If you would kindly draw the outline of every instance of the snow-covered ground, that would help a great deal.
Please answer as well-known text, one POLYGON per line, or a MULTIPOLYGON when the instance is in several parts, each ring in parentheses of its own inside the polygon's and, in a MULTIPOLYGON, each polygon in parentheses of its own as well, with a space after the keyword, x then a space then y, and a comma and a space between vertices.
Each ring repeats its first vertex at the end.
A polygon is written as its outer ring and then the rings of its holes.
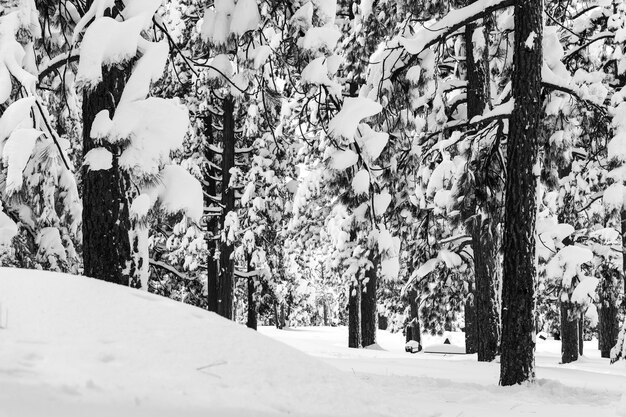
POLYGON ((498 388, 498 364, 477 363, 473 356, 404 353, 402 336, 379 332, 379 349, 355 350, 346 348, 346 328, 261 329, 258 333, 196 308, 139 291, 90 279, 50 273, 0 268, 0 345, 0 417, 53 416, 284 416, 399 416, 607 416, 626 415, 626 400, 619 400, 626 389, 626 369, 623 365, 613 366, 598 358, 592 344, 586 345, 588 356, 574 365, 558 366, 558 343, 542 342, 538 349, 538 383, 531 387, 498 388))

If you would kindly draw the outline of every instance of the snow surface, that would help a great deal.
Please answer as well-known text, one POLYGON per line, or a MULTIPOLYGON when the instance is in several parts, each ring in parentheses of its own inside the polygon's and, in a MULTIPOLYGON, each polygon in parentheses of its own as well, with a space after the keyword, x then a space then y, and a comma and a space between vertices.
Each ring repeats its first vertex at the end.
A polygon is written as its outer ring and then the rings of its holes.
MULTIPOLYGON (((404 336, 379 330, 377 344, 368 349, 348 349, 346 327, 316 327, 279 330, 263 326, 258 333, 200 309, 140 291, 86 278, 47 272, 0 268, 0 412, 1 416, 152 416, 338 416, 555 416, 618 416, 623 408, 622 394, 626 391, 626 368, 624 364, 610 365, 607 359, 600 359, 596 341, 585 343, 585 356, 575 363, 559 366, 560 342, 537 340, 537 382, 534 386, 497 387, 499 363, 477 363, 475 355, 417 354, 404 353, 404 336)), ((444 338, 423 335, 424 348, 440 346, 444 338)), ((447 335, 456 346, 463 342, 462 332, 447 335)))
MULTIPOLYGON (((566 365, 560 365, 560 342, 552 340, 538 340, 536 364, 537 382, 531 386, 498 387, 499 363, 478 363, 475 355, 450 354, 406 353, 404 336, 378 330, 376 346, 372 349, 347 349, 348 332, 346 327, 307 327, 283 330, 278 330, 273 327, 260 327, 259 332, 319 358, 345 372, 356 376, 375 389, 384 398, 389 410, 397 415, 416 416, 510 417, 525 416, 576 417, 600 416, 604 417, 621 416, 626 409, 626 368, 625 364, 610 365, 608 359, 601 359, 597 347, 597 341, 585 342, 585 354, 579 361, 566 365)), ((424 349, 440 347, 445 338, 422 335, 424 349)), ((448 335, 454 345, 445 345, 452 349, 464 339, 462 332, 448 335)))
POLYGON ((38 271, 0 268, 0 304, 7 313, 7 327, 0 330, 0 416, 27 416, 86 416, 281 416, 288 415, 311 416, 392 416, 383 400, 374 389, 350 373, 346 373, 294 349, 206 311, 155 295, 93 279, 38 271))

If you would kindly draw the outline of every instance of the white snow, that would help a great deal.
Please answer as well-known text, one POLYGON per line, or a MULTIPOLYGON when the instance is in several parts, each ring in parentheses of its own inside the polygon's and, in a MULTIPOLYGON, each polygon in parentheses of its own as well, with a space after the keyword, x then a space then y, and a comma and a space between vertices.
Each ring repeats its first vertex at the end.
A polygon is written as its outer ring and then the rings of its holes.
POLYGON ((374 213, 376 216, 380 216, 384 214, 388 207, 390 203, 392 198, 387 189, 385 189, 380 193, 376 193, 373 198, 374 209, 374 213))
POLYGON ((157 175, 160 165, 169 162, 170 151, 182 146, 189 124, 188 110, 171 99, 164 99, 156 97, 151 97, 147 99, 123 104, 119 106, 113 119, 114 126, 113 133, 109 139, 113 141, 130 137, 130 144, 125 148, 120 157, 120 166, 133 172, 137 175, 157 175))
POLYGON ((90 137, 94 139, 102 139, 107 137, 110 133, 113 127, 113 123, 110 118, 109 111, 107 110, 102 110, 97 113, 92 124, 90 132, 90 137))
POLYGON ((325 49, 331 51, 336 47, 338 41, 341 36, 341 32, 336 26, 329 26, 325 27, 311 27, 306 33, 302 42, 302 46, 304 49, 313 50, 325 49))
POLYGON ((23 183, 23 172, 33 152, 37 139, 44 133, 36 129, 30 128, 20 128, 14 130, 9 137, 2 150, 2 162, 7 165, 6 186, 6 192, 9 194, 20 189, 23 183))
POLYGON ((386 132, 377 132, 372 129, 367 125, 361 124, 359 127, 362 137, 358 140, 362 144, 365 151, 372 161, 376 160, 380 155, 386 146, 388 142, 389 136, 386 132))
POLYGON ((354 193, 358 195, 361 194, 369 194, 370 177, 369 172, 365 169, 360 169, 355 175, 351 183, 354 193))
POLYGON ((256 1, 257 0, 238 0, 232 13, 232 18, 230 28, 231 33, 241 36, 248 31, 255 30, 258 28, 261 19, 256 1))
POLYGON ((166 39, 156 43, 145 41, 141 38, 138 46, 143 54, 134 65, 132 73, 124 88, 120 103, 127 103, 133 101, 145 99, 148 95, 151 84, 162 78, 169 52, 169 45, 166 39))
POLYGON ((105 148, 98 147, 93 149, 92 149, 85 155, 84 160, 84 165, 87 166, 90 171, 107 170, 112 169, 112 163, 113 157, 110 151, 105 148))
POLYGON ((125 62, 136 55, 141 31, 143 27, 143 17, 138 16, 128 20, 120 22, 108 17, 103 17, 94 21, 87 29, 80 46, 80 56, 77 77, 77 82, 85 84, 88 88, 96 85, 102 81, 102 66, 108 66, 125 62))
POLYGON ((418 23, 414 28, 416 32, 412 38, 407 38, 401 37, 398 39, 401 45, 411 54, 419 54, 425 49, 427 45, 437 40, 446 33, 449 29, 470 17, 479 13, 488 7, 502 3, 505 0, 479 0, 467 6, 448 12, 444 17, 427 27, 418 23))
POLYGON ((7 327, 0 330, 0 414, 8 416, 151 416, 259 416, 312 415, 355 416, 363 415, 392 416, 374 389, 354 376, 207 311, 148 293, 92 279, 45 272, 0 268, 0 303, 8 313, 7 327))
MULTIPOLYGON (((613 417, 622 415, 622 395, 626 390, 626 368, 600 358, 596 341, 585 342, 585 355, 578 362, 560 366, 560 342, 537 339, 536 384, 512 387, 498 387, 499 363, 478 363, 475 355, 419 353, 404 353, 404 336, 378 330, 376 349, 348 349, 347 327, 309 327, 280 330, 261 326, 258 333, 200 309, 140 291, 86 278, 46 272, 0 268, 0 300, 4 328, 0 328, 0 414, 23 417, 88 415, 93 416, 148 416, 152 417, 217 415, 224 416, 393 416, 406 415, 443 416, 520 417, 528 415, 586 417, 590 415, 613 417)), ((422 344, 428 351, 441 347, 445 337, 422 335, 422 344)), ((452 343, 447 350, 462 346, 463 333, 446 334, 452 343)))
POLYGON ((26 127, 32 127, 30 120, 30 112, 36 101, 36 97, 30 96, 15 101, 5 110, 0 118, 0 144, 7 138, 8 138, 13 130, 19 126, 26 127), (30 122, 28 126, 23 126, 27 121, 30 122))
POLYGON ((352 166, 358 162, 358 154, 350 149, 343 150, 339 150, 335 151, 332 155, 330 167, 334 169, 339 170, 344 170, 352 166))
POLYGON ((5 247, 10 245, 13 238, 17 235, 18 231, 17 224, 2 211, 2 206, 0 203, 0 251, 5 247))
POLYGON ((341 136, 347 139, 353 139, 359 124, 363 119, 376 115, 382 110, 382 106, 378 103, 370 99, 361 97, 347 97, 344 101, 341 109, 333 118, 329 124, 329 131, 336 136, 341 136))
POLYGON ((143 193, 138 196, 134 198, 130 208, 130 217, 136 219, 141 219, 145 217, 148 213, 153 204, 152 200, 148 194, 143 193))
MULTIPOLYGON (((346 373, 355 375, 371 387, 377 389, 387 405, 389 412, 397 416, 434 416, 503 417, 550 416, 587 417, 591 416, 614 417, 622 414, 620 399, 626 390, 626 366, 610 365, 608 359, 601 359, 596 340, 585 342, 585 355, 579 361, 565 365, 560 364, 560 342, 552 340, 537 340, 536 359, 537 382, 531 386, 498 387, 500 366, 499 362, 487 363, 477 362, 476 355, 421 353, 412 354, 404 352, 405 340, 402 334, 377 331, 377 349, 347 349, 348 332, 347 327, 300 327, 282 331, 271 327, 259 327, 260 332, 321 359, 346 373)), ((464 353, 464 333, 447 333, 443 336, 422 335, 422 345, 428 350, 446 349, 464 353), (451 344, 442 344, 449 337, 451 344)))
POLYGON ((533 49, 535 41, 537 34, 533 31, 532 31, 527 38, 524 44, 527 49, 533 49))
POLYGON ((198 223, 203 213, 203 196, 202 187, 199 181, 182 167, 177 165, 169 165, 164 167, 160 174, 163 187, 160 189, 159 198, 162 208, 168 212, 173 213, 181 211, 194 221, 198 223))

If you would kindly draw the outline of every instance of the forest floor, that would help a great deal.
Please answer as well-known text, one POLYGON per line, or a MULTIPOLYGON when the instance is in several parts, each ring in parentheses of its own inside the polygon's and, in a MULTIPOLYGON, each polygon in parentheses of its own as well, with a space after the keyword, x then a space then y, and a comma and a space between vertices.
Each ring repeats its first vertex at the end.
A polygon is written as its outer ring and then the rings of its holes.
POLYGON ((380 332, 377 349, 347 349, 345 328, 260 329, 258 333, 200 309, 140 291, 85 278, 43 272, 0 268, 0 417, 109 416, 181 417, 192 416, 482 416, 618 416, 626 411, 626 365, 609 366, 608 361, 599 359, 591 344, 587 348, 588 356, 574 365, 558 365, 558 343, 542 342, 538 347, 537 383, 529 387, 498 388, 498 364, 476 363, 474 356, 404 353, 402 335, 380 332))
MULTIPOLYGON (((536 358, 536 384, 528 387, 501 387, 497 385, 499 374, 499 363, 478 363, 475 355, 418 353, 412 354, 404 352, 404 338, 402 334, 378 331, 378 344, 368 349, 347 349, 348 332, 346 327, 305 327, 281 330, 271 327, 260 327, 259 332, 320 359, 343 371, 354 375, 381 393, 390 406, 412 415, 441 416, 548 416, 553 417, 568 416, 626 416, 626 365, 622 363, 610 365, 608 359, 601 359, 596 340, 585 342, 585 354, 576 363, 560 365, 560 341, 538 339, 536 358)), ((443 338, 425 335, 423 341, 426 348, 440 344, 443 338)), ((463 333, 449 335, 453 343, 463 342, 463 333)))

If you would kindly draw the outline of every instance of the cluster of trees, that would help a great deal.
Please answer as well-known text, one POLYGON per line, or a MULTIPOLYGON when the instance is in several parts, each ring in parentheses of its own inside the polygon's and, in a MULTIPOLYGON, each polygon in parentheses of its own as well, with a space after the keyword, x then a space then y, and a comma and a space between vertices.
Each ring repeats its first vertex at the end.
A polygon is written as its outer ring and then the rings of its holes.
POLYGON ((501 385, 533 380, 536 332, 559 332, 564 363, 578 359, 586 336, 597 334, 602 355, 617 360, 626 357, 626 324, 619 330, 624 303, 626 224, 624 170, 626 159, 626 8, 621 1, 499 0, 359 0, 214 0, 12 0, 0 5, 0 264, 63 271, 136 287, 203 307, 256 328, 259 319, 272 324, 348 324, 350 348, 375 344, 378 325, 406 331, 407 340, 419 340, 421 332, 464 328, 467 351, 488 362, 501 355, 501 385))

